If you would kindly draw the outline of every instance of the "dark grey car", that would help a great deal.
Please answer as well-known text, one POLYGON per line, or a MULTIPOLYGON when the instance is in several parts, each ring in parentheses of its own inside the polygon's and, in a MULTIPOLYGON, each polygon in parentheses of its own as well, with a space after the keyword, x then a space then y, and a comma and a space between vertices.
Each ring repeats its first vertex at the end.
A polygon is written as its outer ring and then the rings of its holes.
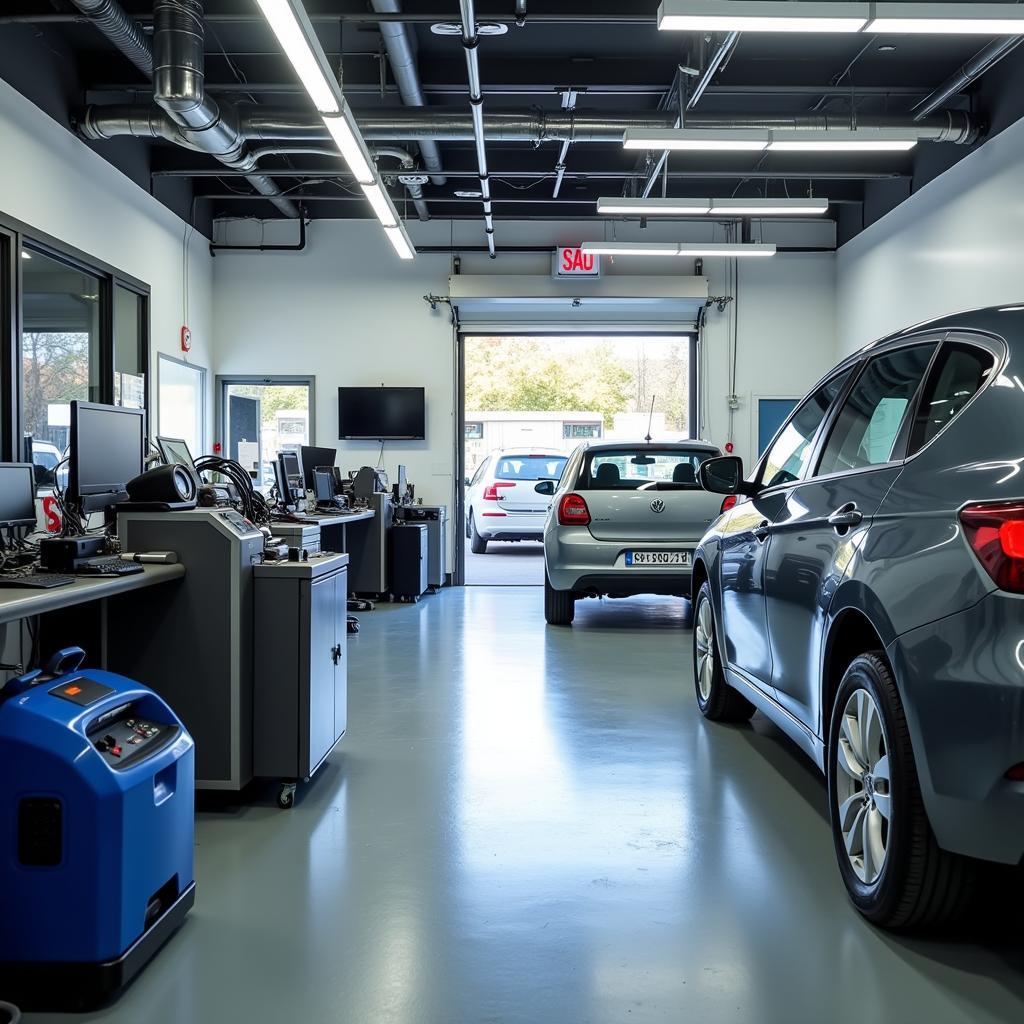
POLYGON ((854 904, 870 920, 888 927, 921 927, 955 916, 968 898, 978 859, 1018 865, 1024 852, 1024 306, 963 313, 926 324, 867 347, 838 366, 812 391, 777 434, 747 481, 738 458, 705 462, 699 476, 706 489, 732 495, 696 551, 693 570, 695 695, 708 719, 745 720, 758 707, 797 742, 827 775, 832 826, 840 869, 854 904))

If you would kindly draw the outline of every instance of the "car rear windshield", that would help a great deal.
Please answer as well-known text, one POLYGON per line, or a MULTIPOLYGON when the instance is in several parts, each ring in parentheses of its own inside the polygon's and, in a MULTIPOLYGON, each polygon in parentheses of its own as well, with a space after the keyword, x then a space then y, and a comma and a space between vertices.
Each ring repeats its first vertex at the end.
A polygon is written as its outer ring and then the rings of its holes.
POLYGON ((714 453, 702 449, 672 448, 657 449, 642 447, 625 447, 621 449, 602 449, 590 452, 585 456, 577 488, 587 490, 644 489, 699 489, 697 470, 701 463, 712 457, 714 453))
POLYGON ((536 481, 544 479, 558 480, 567 461, 568 456, 534 454, 527 455, 509 455, 500 457, 497 461, 494 474, 496 480, 523 481, 536 481))

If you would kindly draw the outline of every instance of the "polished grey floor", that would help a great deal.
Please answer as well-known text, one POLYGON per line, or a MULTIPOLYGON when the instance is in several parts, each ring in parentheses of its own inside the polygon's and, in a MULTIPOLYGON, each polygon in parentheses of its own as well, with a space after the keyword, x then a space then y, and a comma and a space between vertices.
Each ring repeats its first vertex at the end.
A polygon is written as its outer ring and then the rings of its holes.
POLYGON ((468 585, 531 586, 542 586, 544 577, 543 556, 543 544, 539 542, 524 541, 520 542, 489 542, 487 551, 482 555, 471 552, 468 539, 465 543, 465 580, 468 585))
POLYGON ((80 1019, 141 1024, 272 1024, 617 1024, 628 1022, 858 1022, 990 1022, 1024 1020, 1024 971, 1019 945, 895 939, 866 926, 849 908, 834 867, 822 782, 778 732, 759 717, 745 729, 708 726, 694 708, 689 663, 691 637, 681 601, 586 602, 572 629, 546 629, 538 589, 468 588, 365 615, 363 634, 351 641, 350 731, 329 766, 288 813, 272 807, 270 790, 257 803, 201 812, 197 840, 198 904, 188 924, 110 1012, 80 1019))

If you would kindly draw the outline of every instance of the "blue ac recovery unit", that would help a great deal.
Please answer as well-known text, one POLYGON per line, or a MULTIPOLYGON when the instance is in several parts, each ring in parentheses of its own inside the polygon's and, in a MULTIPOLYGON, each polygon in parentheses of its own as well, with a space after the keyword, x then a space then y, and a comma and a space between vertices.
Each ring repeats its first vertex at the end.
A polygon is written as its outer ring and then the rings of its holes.
POLYGON ((14 679, 0 693, 0 997, 28 1009, 83 1010, 106 1002, 144 967, 182 922, 194 902, 194 749, 192 739, 169 706, 144 685, 108 672, 80 668, 85 655, 79 648, 60 650, 45 669, 14 679))

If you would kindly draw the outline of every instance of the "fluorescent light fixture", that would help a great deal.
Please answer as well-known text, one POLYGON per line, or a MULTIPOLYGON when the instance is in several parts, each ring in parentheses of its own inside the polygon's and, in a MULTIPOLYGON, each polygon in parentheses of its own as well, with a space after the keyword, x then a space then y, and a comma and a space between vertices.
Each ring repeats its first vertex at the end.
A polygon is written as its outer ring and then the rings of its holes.
POLYGON ((400 259, 405 260, 412 260, 415 256, 415 250, 410 240, 401 225, 391 227, 384 226, 384 231, 389 241, 392 245, 400 259))
POLYGON ((761 0, 663 0, 659 10, 658 24, 660 30, 691 31, 727 31, 805 33, 812 32, 856 33, 862 29, 870 18, 870 4, 861 2, 804 2, 761 0))
POLYGON ((877 128, 839 129, 824 131, 773 131, 769 148, 772 152, 894 152, 907 151, 915 147, 919 140, 915 134, 897 130, 877 128))
POLYGON ((324 116, 323 121, 354 176, 360 184, 371 184, 376 177, 367 153, 357 130, 350 121, 350 116, 346 110, 335 116, 324 116))
POLYGON ((805 198, 735 198, 711 200, 710 215, 745 216, 761 217, 765 216, 820 215, 827 211, 829 204, 827 199, 805 198))
POLYGON ((641 150, 744 151, 762 151, 767 148, 770 136, 768 131, 735 130, 725 131, 680 128, 682 129, 628 129, 624 134, 624 149, 641 150))
POLYGON ((869 32, 907 34, 971 34, 996 35, 1024 35, 1024 8, 1017 4, 1001 3, 894 3, 882 2, 875 5, 874 17, 868 28, 869 32))
POLYGON ((362 184, 361 187, 374 212, 378 219, 385 228, 395 227, 398 223, 398 217, 391 204, 390 199, 378 183, 362 184))
POLYGON ((704 199, 638 198, 614 197, 604 197, 597 200, 597 213, 603 215, 613 215, 618 214, 648 216, 698 216, 708 214, 711 204, 710 200, 704 199))
POLYGON ((767 257, 776 254, 776 245, 767 243, 710 243, 704 244, 644 242, 584 242, 581 247, 583 252, 597 255, 620 256, 661 256, 703 258, 767 257))
POLYGON ((291 64, 320 114, 337 114, 340 110, 340 94, 332 73, 302 5, 291 0, 256 0, 291 64))

